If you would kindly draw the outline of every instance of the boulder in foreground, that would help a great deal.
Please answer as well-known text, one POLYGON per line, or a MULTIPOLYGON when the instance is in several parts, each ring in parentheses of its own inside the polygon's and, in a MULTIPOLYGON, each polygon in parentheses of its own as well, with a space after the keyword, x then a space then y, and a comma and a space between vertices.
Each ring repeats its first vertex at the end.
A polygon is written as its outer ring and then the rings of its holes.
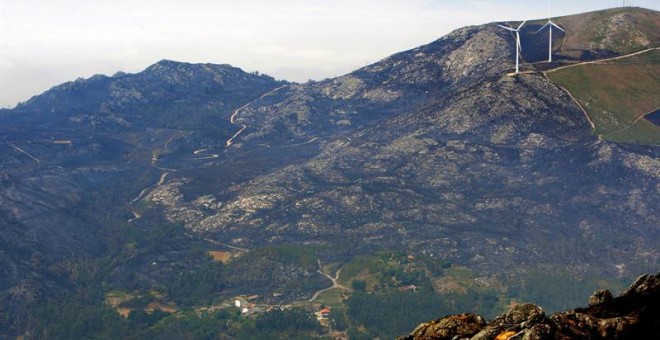
POLYGON ((445 339, 498 340, 523 339, 528 340, 563 339, 660 339, 660 273, 653 275, 642 275, 620 296, 613 298, 610 292, 605 290, 596 291, 589 299, 589 307, 575 309, 546 316, 542 308, 533 304, 522 304, 513 308, 507 313, 500 315, 490 322, 486 322, 482 317, 474 314, 451 315, 419 326, 409 335, 401 337, 398 340, 441 340, 445 339))

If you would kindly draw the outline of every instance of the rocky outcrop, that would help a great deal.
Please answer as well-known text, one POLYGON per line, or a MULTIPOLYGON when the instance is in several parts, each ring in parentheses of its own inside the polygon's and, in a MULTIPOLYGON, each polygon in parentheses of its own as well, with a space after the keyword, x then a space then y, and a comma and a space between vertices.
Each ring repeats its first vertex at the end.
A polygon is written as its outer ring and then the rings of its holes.
POLYGON ((482 317, 472 314, 451 315, 419 326, 409 335, 398 338, 402 340, 445 339, 501 340, 588 339, 656 339, 660 337, 660 274, 641 276, 619 297, 613 298, 608 290, 598 290, 589 299, 589 307, 576 309, 547 316, 541 307, 533 304, 523 304, 516 306, 506 313, 487 323, 482 317))

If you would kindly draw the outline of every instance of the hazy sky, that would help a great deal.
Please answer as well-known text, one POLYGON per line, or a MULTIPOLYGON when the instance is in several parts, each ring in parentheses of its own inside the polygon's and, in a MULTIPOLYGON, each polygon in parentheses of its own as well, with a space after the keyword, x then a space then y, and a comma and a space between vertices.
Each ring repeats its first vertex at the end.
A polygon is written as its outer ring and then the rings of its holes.
MULTIPOLYGON (((0 107, 10 107, 63 82, 97 74, 113 74, 118 71, 135 73, 162 59, 190 62, 228 63, 248 71, 257 71, 292 81, 316 80, 341 75, 394 53, 428 43, 459 27, 496 21, 547 17, 548 0, 502 0, 480 1, 434 0, 185 0, 0 0, 0 107)), ((624 1, 596 0, 554 0, 552 7, 552 15, 563 15, 620 6, 624 1)), ((656 0, 632 1, 633 5, 660 10, 660 1, 656 0)))

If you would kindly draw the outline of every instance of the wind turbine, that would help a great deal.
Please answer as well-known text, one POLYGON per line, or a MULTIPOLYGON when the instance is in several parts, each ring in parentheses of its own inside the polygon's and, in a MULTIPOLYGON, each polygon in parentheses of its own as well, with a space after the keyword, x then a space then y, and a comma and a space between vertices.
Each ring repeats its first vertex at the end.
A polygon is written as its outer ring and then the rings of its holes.
POLYGON ((549 13, 548 18, 548 22, 537 31, 537 33, 543 30, 544 28, 549 27, 549 52, 548 62, 552 62, 552 36, 553 26, 562 31, 564 32, 566 31, 556 24, 551 20, 551 4, 549 0, 548 2, 548 11, 549 13))
POLYGON ((520 33, 519 35, 520 30, 525 23, 526 23, 527 19, 526 19, 515 29, 510 27, 499 25, 498 26, 505 29, 516 33, 516 67, 515 74, 519 74, 519 55, 522 49, 520 41, 520 33))
POLYGON ((537 33, 544 29, 544 28, 549 27, 549 52, 548 62, 552 62, 552 36, 553 26, 558 29, 564 32, 566 31, 557 25, 549 18, 547 23, 538 30, 537 33))

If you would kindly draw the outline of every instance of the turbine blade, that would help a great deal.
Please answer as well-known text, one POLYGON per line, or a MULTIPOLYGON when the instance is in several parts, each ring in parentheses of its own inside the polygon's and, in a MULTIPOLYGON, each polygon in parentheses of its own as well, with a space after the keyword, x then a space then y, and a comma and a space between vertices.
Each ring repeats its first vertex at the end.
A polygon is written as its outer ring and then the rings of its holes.
POLYGON ((528 19, 526 19, 518 26, 517 30, 520 30, 526 22, 528 19))
POLYGON ((506 29, 510 31, 514 31, 515 32, 516 30, 510 27, 503 26, 501 25, 497 25, 500 27, 506 29))
POLYGON ((517 48, 521 51, 522 51, 522 47, 520 39, 520 36, 518 31, 516 31, 517 48))
POLYGON ((550 23, 547 23, 544 25, 538 30, 537 30, 536 34, 537 33, 541 31, 547 27, 550 23))
POLYGON ((552 23, 552 26, 556 27, 558 29, 564 32, 566 32, 564 29, 554 23, 552 23))

